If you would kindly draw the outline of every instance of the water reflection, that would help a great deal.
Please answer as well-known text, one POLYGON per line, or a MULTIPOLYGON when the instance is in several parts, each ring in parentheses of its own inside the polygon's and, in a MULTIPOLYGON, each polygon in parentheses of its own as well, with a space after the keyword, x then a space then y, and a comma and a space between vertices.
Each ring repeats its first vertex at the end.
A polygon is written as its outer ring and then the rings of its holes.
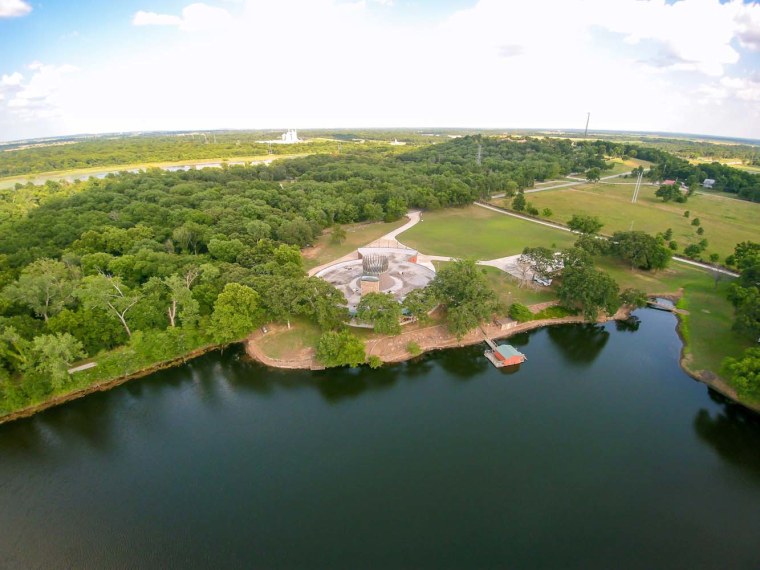
POLYGON ((593 324, 584 324, 582 325, 566 325, 554 326, 547 329, 549 337, 568 363, 590 365, 599 355, 609 340, 610 334, 603 325, 593 324))
POLYGON ((700 409, 694 420, 694 428, 700 439, 712 446, 721 458, 749 473, 760 483, 760 416, 732 402, 714 390, 708 389, 710 398, 721 406, 720 412, 713 416, 707 409, 700 409))
POLYGON ((616 330, 620 332, 635 332, 639 330, 640 325, 641 321, 638 317, 634 315, 630 315, 627 319, 621 320, 616 320, 615 323, 616 330))

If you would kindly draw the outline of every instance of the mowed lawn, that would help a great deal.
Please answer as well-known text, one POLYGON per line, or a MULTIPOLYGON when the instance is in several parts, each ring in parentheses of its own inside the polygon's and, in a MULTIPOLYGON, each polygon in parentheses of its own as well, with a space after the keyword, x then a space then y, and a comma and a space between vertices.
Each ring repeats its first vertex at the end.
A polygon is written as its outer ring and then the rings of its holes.
POLYGON ((313 247, 302 250, 305 267, 309 269, 339 258, 381 237, 408 222, 408 218, 404 216, 401 220, 389 223, 367 223, 353 224, 344 226, 346 233, 346 238, 340 245, 332 242, 330 229, 321 235, 313 247))
MULTIPOLYGON (((634 287, 651 294, 674 294, 683 289, 685 307, 691 312, 687 317, 688 340, 687 351, 691 356, 690 367, 695 370, 707 369, 719 374, 722 360, 727 356, 739 356, 751 342, 736 335, 731 329, 734 316, 733 308, 726 297, 729 279, 722 276, 717 285, 711 272, 673 261, 667 269, 655 272, 632 270, 629 265, 613 257, 595 258, 595 265, 608 273, 617 281, 621 288, 634 287)), ((521 252, 524 247, 541 245, 560 249, 571 246, 577 236, 565 232, 472 206, 425 213, 422 222, 398 237, 402 242, 425 253, 482 259, 491 259, 521 252)), ((489 267, 484 269, 490 285, 503 305, 519 302, 529 304, 557 298, 555 288, 520 288, 514 278, 489 267)))
POLYGON ((711 252, 719 253, 721 260, 733 252, 734 246, 739 242, 749 240, 757 241, 760 236, 760 204, 715 195, 695 194, 684 204, 664 203, 654 196, 657 186, 642 185, 637 203, 630 203, 634 185, 596 183, 536 193, 527 195, 528 201, 540 210, 548 207, 553 213, 552 220, 566 223, 574 214, 596 215, 604 222, 603 233, 609 234, 632 229, 655 233, 672 228, 680 252, 687 245, 698 242, 704 238, 708 240, 708 249, 703 255, 706 260, 711 252), (697 235, 697 227, 691 225, 693 218, 699 218, 704 235, 697 235), (690 218, 683 217, 685 210, 690 212, 690 218))
POLYGON ((576 238, 573 234, 504 215, 475 206, 461 207, 423 213, 421 222, 398 236, 400 242, 425 254, 487 260, 521 253, 525 247, 541 246, 560 249, 572 246, 576 238))

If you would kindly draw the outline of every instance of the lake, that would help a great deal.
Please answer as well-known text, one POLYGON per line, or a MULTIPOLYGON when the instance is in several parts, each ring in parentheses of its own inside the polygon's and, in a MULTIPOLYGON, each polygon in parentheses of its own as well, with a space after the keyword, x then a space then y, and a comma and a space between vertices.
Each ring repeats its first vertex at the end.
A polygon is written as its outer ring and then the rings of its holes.
POLYGON ((4 568, 195 568, 218 567, 263 568, 759 568, 760 560, 760 420, 689 378, 678 366, 680 346, 673 314, 641 309, 639 328, 619 324, 559 326, 513 337, 510 342, 529 357, 517 372, 492 368, 479 346, 436 352, 407 363, 381 368, 316 372, 271 370, 247 360, 240 348, 229 349, 7 425, 0 426, 0 565, 4 568))

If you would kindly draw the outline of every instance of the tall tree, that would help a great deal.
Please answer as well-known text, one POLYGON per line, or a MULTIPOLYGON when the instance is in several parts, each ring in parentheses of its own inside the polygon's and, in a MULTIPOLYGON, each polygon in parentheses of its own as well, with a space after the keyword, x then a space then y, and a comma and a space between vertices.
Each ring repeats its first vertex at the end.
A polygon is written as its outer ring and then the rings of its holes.
POLYGON ((489 317, 496 308, 496 295, 490 288, 485 277, 478 269, 474 261, 470 260, 457 260, 448 264, 438 272, 430 286, 431 293, 436 300, 447 308, 448 316, 447 321, 449 330, 460 338, 470 330, 489 317))
POLYGON ((597 318, 599 311, 604 311, 610 315, 616 312, 621 303, 618 284, 607 274, 590 266, 568 267, 563 273, 562 282, 558 288, 557 293, 563 304, 569 307, 576 307, 582 311, 586 319, 593 320, 597 318))
POLYGON ((124 328, 128 337, 133 336, 126 318, 129 311, 142 299, 142 294, 137 290, 132 290, 121 282, 121 278, 101 274, 85 277, 82 281, 80 287, 75 291, 75 295, 79 298, 86 308, 106 311, 113 317, 117 318, 124 328))
POLYGON ((84 355, 82 344, 72 336, 66 333, 51 335, 42 335, 34 338, 31 347, 31 360, 33 364, 33 371, 43 377, 49 379, 54 389, 60 389, 70 378, 68 371, 70 364, 84 355))
POLYGON ((584 234, 596 234, 600 231, 604 224, 601 221, 597 216, 587 215, 582 215, 574 214, 568 222, 568 227, 572 230, 584 234))
POLYGON ((71 299, 78 274, 75 270, 63 263, 52 259, 42 258, 28 265, 22 272, 18 280, 5 288, 5 295, 11 299, 29 306, 37 315, 47 321, 50 316, 60 312, 71 299))
POLYGON ((343 330, 338 332, 328 331, 321 336, 318 344, 316 354, 317 360, 327 367, 348 366, 355 367, 364 362, 366 358, 365 347, 363 341, 351 333, 347 330, 343 330))
POLYGON ((375 332, 383 334, 391 334, 395 335, 401 332, 400 320, 402 311, 401 306, 391 293, 368 293, 361 298, 357 308, 357 317, 359 320, 373 324, 375 332))
POLYGON ((222 343, 242 339, 263 323, 264 319, 264 314, 258 293, 249 287, 236 283, 228 283, 218 297, 214 309, 210 326, 212 334, 216 341, 222 343))
POLYGON ((631 267, 647 270, 665 268, 669 263, 672 253, 666 245, 662 236, 655 237, 641 231, 629 231, 627 232, 616 232, 611 239, 612 249, 620 257, 630 263, 631 267))

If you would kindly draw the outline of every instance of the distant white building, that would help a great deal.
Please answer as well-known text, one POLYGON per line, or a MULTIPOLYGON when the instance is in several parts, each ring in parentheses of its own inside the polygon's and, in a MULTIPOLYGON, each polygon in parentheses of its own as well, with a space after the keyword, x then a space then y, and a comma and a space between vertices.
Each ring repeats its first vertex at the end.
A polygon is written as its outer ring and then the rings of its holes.
POLYGON ((394 137, 394 141, 390 143, 390 144, 394 146, 399 146, 407 144, 404 142, 400 142, 396 139, 394 137))
POLYGON ((703 180, 702 186, 705 188, 713 188, 714 185, 716 181, 713 179, 708 179, 710 178, 703 180))
POLYGON ((280 137, 283 144, 291 144, 301 142, 298 138, 297 131, 294 129, 290 129, 280 137))
POLYGON ((262 140, 257 142, 265 144, 293 144, 303 142, 302 140, 298 138, 296 129, 288 129, 285 133, 281 135, 279 139, 269 140, 262 140))

